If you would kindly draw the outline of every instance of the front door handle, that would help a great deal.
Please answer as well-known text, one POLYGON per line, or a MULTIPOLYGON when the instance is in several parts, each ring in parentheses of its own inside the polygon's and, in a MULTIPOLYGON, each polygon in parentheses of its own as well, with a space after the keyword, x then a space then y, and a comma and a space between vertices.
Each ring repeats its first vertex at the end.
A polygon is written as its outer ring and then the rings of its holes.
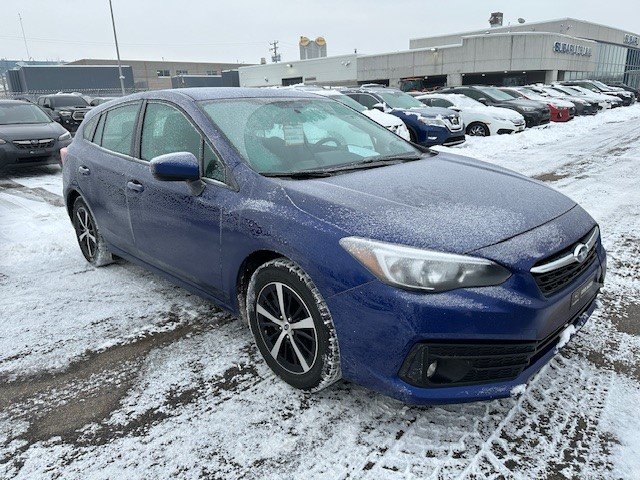
POLYGON ((85 175, 85 176, 90 174, 90 169, 87 167, 83 165, 81 165, 80 167, 79 165, 78 171, 81 175, 85 175))
POLYGON ((137 181, 133 180, 127 183, 127 188, 134 191, 139 192, 145 191, 144 190, 144 186, 137 181))

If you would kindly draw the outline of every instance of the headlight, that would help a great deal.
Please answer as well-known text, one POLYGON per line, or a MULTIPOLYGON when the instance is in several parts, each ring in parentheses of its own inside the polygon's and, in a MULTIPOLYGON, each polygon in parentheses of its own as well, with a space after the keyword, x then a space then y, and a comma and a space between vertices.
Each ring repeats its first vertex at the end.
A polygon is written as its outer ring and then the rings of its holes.
POLYGON ((62 110, 58 112, 60 116, 71 116, 71 111, 62 110))
POLYGON ((452 254, 387 243, 356 237, 347 237, 340 240, 340 245, 380 280, 385 283, 405 289, 441 292, 458 288, 488 286, 501 284, 509 278, 511 274, 507 269, 487 259, 462 255, 452 254))
POLYGON ((535 110, 535 108, 533 107, 522 107, 522 110, 526 112, 531 112, 535 110))
POLYGON ((8 143, 4 140, 0 138, 0 145, 1 145, 8 143))
POLYGON ((443 120, 436 118, 432 118, 421 116, 417 119, 421 122, 427 125, 436 126, 441 126, 445 127, 446 125, 443 120))
POLYGON ((68 132, 66 132, 64 133, 58 137, 58 140, 63 141, 63 140, 67 140, 71 139, 71 134, 68 132))

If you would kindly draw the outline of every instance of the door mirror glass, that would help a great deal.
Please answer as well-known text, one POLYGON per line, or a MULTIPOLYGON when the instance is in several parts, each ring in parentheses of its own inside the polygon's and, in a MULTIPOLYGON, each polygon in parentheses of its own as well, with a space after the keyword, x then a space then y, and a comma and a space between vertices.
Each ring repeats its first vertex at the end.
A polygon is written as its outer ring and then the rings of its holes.
POLYGON ((198 180, 200 176, 199 162, 193 153, 187 152, 177 152, 158 156, 152 159, 150 163, 150 168, 153 175, 156 179, 164 181, 191 181, 198 180))
POLYGON ((485 105, 489 104, 488 103, 488 100, 484 97, 482 97, 478 99, 479 102, 485 105))

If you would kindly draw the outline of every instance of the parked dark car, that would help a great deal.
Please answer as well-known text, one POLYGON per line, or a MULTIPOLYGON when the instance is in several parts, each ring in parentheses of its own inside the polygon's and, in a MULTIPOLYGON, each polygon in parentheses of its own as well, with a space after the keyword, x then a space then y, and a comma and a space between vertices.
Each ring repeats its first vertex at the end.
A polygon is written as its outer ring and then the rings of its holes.
POLYGON ((113 254, 141 265, 247 319, 261 355, 276 374, 296 388, 318 391, 342 377, 410 403, 435 403, 480 400, 507 396, 551 359, 593 312, 607 262, 596 222, 572 200, 541 183, 489 163, 415 146, 342 103, 304 91, 227 88, 197 88, 138 93, 93 109, 68 149, 63 169, 63 193, 82 253, 96 267, 111 262, 113 254))
POLYGON ((454 87, 445 87, 438 91, 445 93, 459 93, 491 106, 510 108, 517 111, 525 117, 527 127, 542 125, 550 122, 551 115, 549 107, 545 104, 540 102, 524 99, 517 99, 495 87, 487 86, 458 86, 454 87))
POLYGON ((16 100, 0 100, 0 172, 10 167, 42 165, 60 162, 60 149, 67 146, 72 142, 70 133, 57 123, 52 120, 42 109, 32 103, 16 100))
POLYGON ((576 80, 570 81, 559 82, 563 85, 570 86, 579 86, 587 89, 593 92, 617 97, 621 100, 623 106, 628 106, 636 102, 635 95, 629 92, 615 89, 601 82, 593 80, 576 80))
POLYGON ((71 132, 75 132, 83 120, 86 113, 92 108, 89 104, 86 99, 79 95, 75 94, 53 94, 38 97, 37 104, 40 106, 57 122, 71 132))
POLYGON ((413 142, 427 147, 437 145, 453 146, 464 143, 466 139, 464 126, 460 115, 453 110, 442 108, 428 107, 418 100, 406 93, 396 89, 379 86, 363 86, 358 89, 347 89, 342 91, 344 93, 369 109, 374 108, 396 116, 402 120, 409 130, 413 142))
POLYGON ((636 101, 640 101, 640 89, 632 87, 624 83, 618 82, 614 82, 609 84, 612 86, 617 87, 629 92, 635 95, 636 99, 636 101))
POLYGON ((583 96, 571 95, 554 89, 550 86, 537 84, 538 85, 528 85, 523 88, 531 90, 542 95, 547 95, 552 98, 557 98, 569 101, 574 104, 577 116, 593 115, 597 114, 601 107, 597 101, 587 99, 583 96))

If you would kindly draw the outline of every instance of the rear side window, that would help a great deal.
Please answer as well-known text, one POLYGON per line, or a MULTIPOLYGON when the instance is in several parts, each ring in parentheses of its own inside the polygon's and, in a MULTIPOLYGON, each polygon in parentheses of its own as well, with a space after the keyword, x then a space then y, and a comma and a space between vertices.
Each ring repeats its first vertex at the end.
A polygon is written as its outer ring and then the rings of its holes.
POLYGON ((88 141, 91 142, 93 138, 93 136, 97 122, 98 122, 99 116, 94 116, 92 119, 87 122, 84 123, 83 128, 83 138, 88 141))
POLYGON ((114 108, 108 111, 106 115, 106 119, 102 133, 101 144, 102 147, 111 151, 131 156, 132 142, 134 135, 136 120, 140 103, 136 103, 114 108))
POLYGON ((201 158, 201 153, 202 138, 200 134, 187 118, 180 111, 173 107, 162 103, 148 103, 146 110, 143 123, 141 143, 141 158, 148 161, 159 155, 178 152, 192 152, 196 158, 201 158))

